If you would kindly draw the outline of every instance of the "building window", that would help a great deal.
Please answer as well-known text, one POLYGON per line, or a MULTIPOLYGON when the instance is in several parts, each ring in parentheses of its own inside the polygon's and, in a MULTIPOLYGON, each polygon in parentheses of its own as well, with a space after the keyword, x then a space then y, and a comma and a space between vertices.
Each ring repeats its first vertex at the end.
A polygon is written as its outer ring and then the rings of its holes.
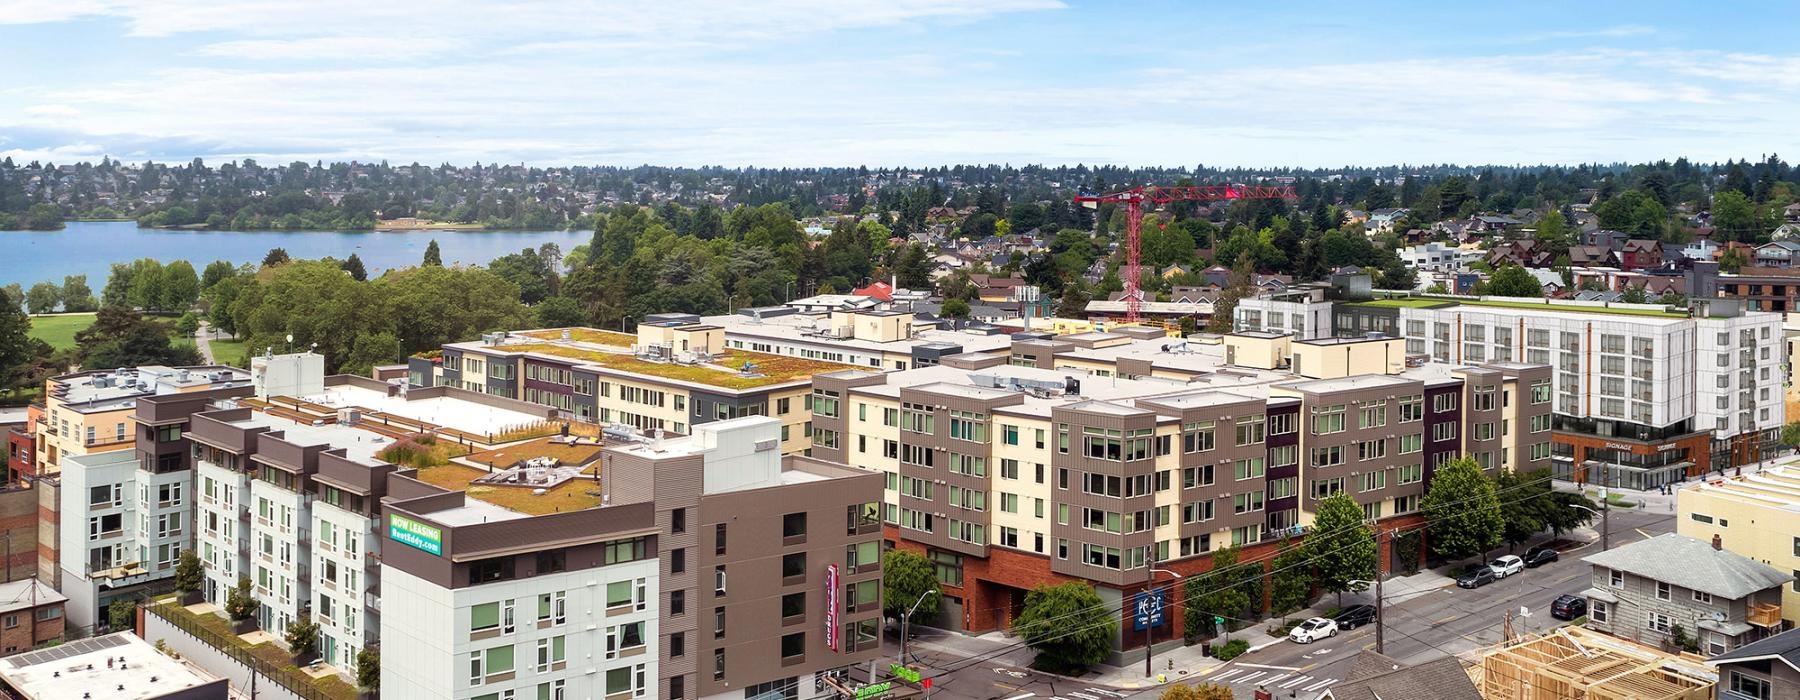
MULTIPOLYGON (((783 516, 783 534, 784 540, 798 539, 803 541, 807 534, 807 514, 803 512, 787 514, 783 516)), ((787 542, 788 545, 796 542, 787 542)))
POLYGON ((1593 600, 1590 605, 1590 616, 1594 621, 1604 623, 1608 621, 1608 604, 1603 601, 1593 600))
POLYGON ((1730 672, 1729 690, 1737 696, 1748 699, 1759 700, 1770 700, 1772 696, 1771 685, 1767 680, 1748 675, 1742 672, 1734 670, 1730 672))
POLYGON ((1656 584, 1656 599, 1667 601, 1672 600, 1672 588, 1670 584, 1666 582, 1658 581, 1656 584))
POLYGON ((1694 601, 1699 603, 1708 604, 1712 604, 1712 597, 1710 593, 1697 590, 1692 590, 1692 596, 1694 601))
POLYGON ((1624 578, 1622 570, 1609 570, 1609 586, 1618 589, 1624 589, 1624 578))
POLYGON ((797 632, 781 636, 780 647, 781 658, 785 660, 805 656, 805 632, 797 632))
POLYGON ((1667 634, 1672 630, 1672 623, 1671 619, 1668 615, 1659 613, 1650 613, 1648 616, 1648 628, 1654 631, 1667 634))

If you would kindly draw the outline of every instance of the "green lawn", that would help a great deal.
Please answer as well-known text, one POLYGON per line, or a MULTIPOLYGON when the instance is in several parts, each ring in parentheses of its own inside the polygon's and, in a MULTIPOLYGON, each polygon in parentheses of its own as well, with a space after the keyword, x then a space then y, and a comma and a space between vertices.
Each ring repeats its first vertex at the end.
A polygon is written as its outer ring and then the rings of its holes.
POLYGON ((242 365, 245 357, 246 347, 246 341, 240 340, 211 340, 209 344, 212 350, 215 364, 238 366, 242 365))
POLYGON ((73 348, 75 344, 74 335, 94 323, 95 313, 48 316, 32 316, 31 322, 30 336, 44 341, 57 349, 73 348))

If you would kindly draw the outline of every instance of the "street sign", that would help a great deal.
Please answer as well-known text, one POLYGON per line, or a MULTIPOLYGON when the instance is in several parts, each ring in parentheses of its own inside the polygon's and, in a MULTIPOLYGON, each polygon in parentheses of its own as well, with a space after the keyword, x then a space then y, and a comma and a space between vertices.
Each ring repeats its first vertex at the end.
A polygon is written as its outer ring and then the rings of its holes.
POLYGON ((1135 597, 1135 604, 1134 629, 1141 630, 1162 625, 1164 621, 1165 596, 1161 589, 1138 592, 1135 597))

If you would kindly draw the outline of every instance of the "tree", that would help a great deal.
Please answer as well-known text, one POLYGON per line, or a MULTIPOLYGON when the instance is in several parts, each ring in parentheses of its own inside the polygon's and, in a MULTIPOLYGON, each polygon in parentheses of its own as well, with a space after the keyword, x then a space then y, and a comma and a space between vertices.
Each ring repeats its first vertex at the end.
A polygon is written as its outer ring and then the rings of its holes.
POLYGON ((1225 686, 1214 684, 1208 684, 1190 685, 1177 683, 1171 685, 1160 695, 1158 700, 1231 700, 1234 696, 1231 690, 1225 686))
POLYGON ((199 317, 191 310, 182 314, 178 319, 175 325, 176 330, 184 337, 192 337, 197 333, 199 326, 199 317))
POLYGON ((251 587, 251 582, 248 576, 240 576, 236 585, 228 593, 224 609, 231 620, 246 620, 255 615, 260 603, 252 594, 251 587))
POLYGON ((537 326, 541 328, 558 328, 583 325, 586 321, 585 314, 579 302, 567 296, 552 296, 533 307, 538 316, 537 326))
POLYGON ((352 253, 347 259, 340 264, 343 270, 349 273, 353 279, 360 282, 367 280, 367 271, 362 261, 356 253, 352 253))
POLYGON ((1284 615, 1304 607, 1313 583, 1305 548, 1298 546, 1289 538, 1283 538, 1279 552, 1272 561, 1271 606, 1273 612, 1278 615, 1284 615))
POLYGON ((924 247, 917 243, 910 243, 902 250, 895 267, 895 273, 898 285, 903 288, 919 290, 930 288, 932 284, 931 277, 933 266, 931 259, 924 247))
POLYGON ((518 253, 499 257, 489 263, 488 270, 520 288, 520 299, 527 304, 535 304, 549 296, 555 281, 555 273, 548 263, 535 249, 527 248, 518 253))
POLYGON ((378 647, 370 646, 364 648, 357 654, 355 662, 355 675, 359 689, 372 694, 378 692, 380 684, 380 660, 378 647))
POLYGON ((45 314, 55 312, 61 301, 61 289, 57 286, 48 282, 39 282, 31 287, 27 293, 26 304, 32 314, 45 314))
POLYGON ((944 302, 941 309, 942 315, 947 318, 960 319, 967 319, 971 312, 971 308, 968 302, 959 298, 951 298, 944 302))
POLYGON ((108 605, 108 618, 109 628, 115 631, 134 629, 136 620, 136 602, 129 598, 117 598, 108 605))
POLYGON ((1800 448, 1800 422, 1786 424, 1782 429, 1780 435, 1780 443, 1790 448, 1800 448))
POLYGON ((916 617, 929 618, 937 614, 941 597, 941 590, 934 564, 922 555, 907 550, 893 549, 884 554, 882 563, 884 598, 884 616, 897 620, 907 613, 909 607, 917 603, 919 607, 912 613, 916 617))
POLYGON ((442 267, 442 262, 441 253, 438 242, 433 238, 429 243, 423 257, 422 266, 429 266, 442 267))
POLYGON ((1621 294, 1620 302, 1634 304, 1643 304, 1648 302, 1648 296, 1643 284, 1628 285, 1621 294))
POLYGON ((1202 574, 1187 577, 1183 583, 1185 637, 1189 644, 1218 634, 1219 630, 1213 618, 1222 616, 1229 624, 1243 617, 1253 605, 1252 590, 1260 590, 1261 566, 1257 563, 1238 564, 1239 550, 1235 547, 1227 547, 1213 552, 1211 556, 1211 568, 1202 574))
POLYGON ((1366 524, 1363 510, 1348 492, 1340 491, 1318 502, 1312 533, 1305 540, 1306 558, 1313 562, 1316 581, 1320 588, 1338 594, 1338 601, 1341 606, 1343 591, 1361 590, 1362 585, 1351 582, 1371 580, 1375 577, 1378 552, 1372 529, 1366 524))
POLYGON ((61 299, 64 312, 92 312, 97 308, 98 304, 88 283, 86 275, 72 275, 64 277, 63 285, 61 291, 61 299))
POLYGON ((1493 273, 1487 285, 1487 294, 1495 296, 1542 298, 1544 296, 1542 284, 1529 271, 1515 264, 1507 263, 1493 273))
POLYGON ((1465 456, 1447 462, 1436 470, 1421 504, 1427 523, 1428 542, 1432 551, 1444 559, 1455 560, 1480 555, 1496 547, 1501 541, 1504 526, 1499 501, 1493 486, 1473 457, 1465 456))
POLYGON ((287 263, 291 261, 290 256, 284 248, 277 247, 271 249, 266 255, 262 262, 262 267, 271 267, 287 263))
POLYGON ((21 306, 21 302, 9 291, 0 293, 0 382, 0 389, 15 388, 22 375, 22 369, 35 354, 33 340, 29 335, 31 320, 21 306))
POLYGON ((317 657, 319 626, 312 619, 309 608, 302 608, 294 620, 289 622, 284 633, 284 639, 291 655, 297 659, 312 659, 317 657))
POLYGON ((1722 254, 1719 261, 1719 270, 1726 273, 1735 274, 1742 270, 1740 269, 1750 261, 1744 249, 1736 247, 1732 247, 1725 250, 1722 254))
MULTIPOLYGON (((1541 498, 1540 518, 1553 535, 1559 537, 1580 527, 1588 525, 1593 517, 1593 513, 1599 506, 1578 492, 1571 491, 1552 490, 1541 498)), ((1534 474, 1547 476, 1547 470, 1540 470, 1534 474)))
POLYGON ((1110 655, 1119 624, 1117 613, 1109 609, 1090 584, 1079 581, 1055 585, 1040 585, 1027 594, 1023 609, 1013 628, 1038 653, 1033 665, 1057 672, 1081 670, 1102 662, 1110 655))
POLYGON ((200 287, 199 279, 192 265, 187 260, 175 260, 162 268, 157 291, 155 308, 172 311, 184 310, 192 307, 199 297, 200 287))
POLYGON ((1500 502, 1500 511, 1504 529, 1501 539, 1510 546, 1521 545, 1543 529, 1545 524, 1543 518, 1544 502, 1541 498, 1551 491, 1549 479, 1531 480, 1531 476, 1549 476, 1545 474, 1523 475, 1511 470, 1503 470, 1494 476, 1494 487, 1497 494, 1502 492, 1506 494, 1500 502))
POLYGON ((1658 298, 1657 303, 1680 308, 1687 308, 1689 300, 1686 295, 1680 292, 1671 289, 1666 291, 1658 298))
POLYGON ((196 350, 190 345, 172 345, 168 325, 148 320, 134 311, 113 307, 100 309, 93 324, 75 334, 76 354, 82 365, 89 368, 110 368, 149 365, 182 366, 199 364, 200 359, 196 350))
POLYGON ((203 577, 201 563, 196 550, 190 548, 183 551, 179 559, 174 575, 174 584, 176 592, 191 593, 199 590, 203 582, 203 577))
POLYGON ((1711 209, 1711 223, 1720 241, 1733 241, 1749 243, 1759 242, 1762 232, 1756 220, 1755 206, 1746 194, 1733 190, 1727 189, 1719 192, 1714 196, 1711 209))
POLYGON ((200 279, 201 292, 204 294, 212 289, 216 285, 223 280, 238 274, 237 268, 229 262, 224 260, 215 260, 207 265, 202 272, 200 279))

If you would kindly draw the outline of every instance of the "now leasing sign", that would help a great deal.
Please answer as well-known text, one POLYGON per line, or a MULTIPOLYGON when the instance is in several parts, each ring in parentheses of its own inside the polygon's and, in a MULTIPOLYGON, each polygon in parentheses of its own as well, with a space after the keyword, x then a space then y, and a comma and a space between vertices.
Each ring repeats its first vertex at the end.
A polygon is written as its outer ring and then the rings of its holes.
POLYGON ((390 526, 389 533, 390 539, 438 556, 442 556, 441 529, 395 514, 390 514, 390 526))

